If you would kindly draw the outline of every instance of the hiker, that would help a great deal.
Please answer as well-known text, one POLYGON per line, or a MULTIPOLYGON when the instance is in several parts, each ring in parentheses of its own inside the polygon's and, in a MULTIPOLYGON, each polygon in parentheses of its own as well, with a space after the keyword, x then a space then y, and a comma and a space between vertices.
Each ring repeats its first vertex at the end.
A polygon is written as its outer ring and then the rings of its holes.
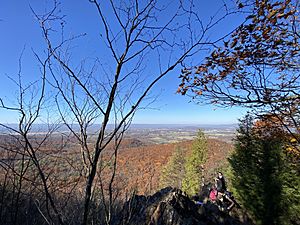
POLYGON ((216 184, 218 192, 223 193, 225 193, 227 191, 225 179, 222 173, 223 172, 218 172, 218 175, 216 179, 216 184))
POLYGON ((221 193, 222 197, 217 199, 221 202, 220 206, 221 204, 221 209, 225 210, 225 208, 228 212, 234 207, 235 203, 228 194, 222 194, 221 193))
POLYGON ((210 201, 214 203, 215 201, 216 203, 218 192, 216 186, 217 185, 212 184, 210 189, 209 196, 210 201))

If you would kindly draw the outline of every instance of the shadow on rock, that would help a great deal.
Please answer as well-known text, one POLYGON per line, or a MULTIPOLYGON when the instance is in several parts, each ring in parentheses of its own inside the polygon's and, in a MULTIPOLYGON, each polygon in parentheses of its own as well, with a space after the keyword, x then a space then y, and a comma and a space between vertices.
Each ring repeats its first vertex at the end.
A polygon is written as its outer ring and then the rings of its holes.
POLYGON ((192 200, 183 192, 180 190, 169 187, 163 189, 151 196, 143 196, 135 195, 126 203, 123 209, 123 216, 120 216, 116 224, 121 225, 121 224, 134 225, 206 225, 240 225, 245 224, 234 218, 227 213, 220 211, 216 205, 209 202, 202 204, 197 204, 192 200))

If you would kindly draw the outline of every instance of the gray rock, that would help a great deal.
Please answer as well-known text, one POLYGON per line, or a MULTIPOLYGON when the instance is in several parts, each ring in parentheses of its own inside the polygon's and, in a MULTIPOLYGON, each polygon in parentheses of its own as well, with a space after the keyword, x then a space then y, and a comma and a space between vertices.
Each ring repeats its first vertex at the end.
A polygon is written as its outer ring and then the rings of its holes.
POLYGON ((140 225, 218 225, 240 225, 243 224, 235 218, 232 217, 227 213, 220 211, 217 206, 209 202, 199 205, 192 201, 183 191, 169 187, 164 189, 163 189, 151 196, 143 196, 135 195, 126 203, 123 209, 122 218, 115 224, 140 225))

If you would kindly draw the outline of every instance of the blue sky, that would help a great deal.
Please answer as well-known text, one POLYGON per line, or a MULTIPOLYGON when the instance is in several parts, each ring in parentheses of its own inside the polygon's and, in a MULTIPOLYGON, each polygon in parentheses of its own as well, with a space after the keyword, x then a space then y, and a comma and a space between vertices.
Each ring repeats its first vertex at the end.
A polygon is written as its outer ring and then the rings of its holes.
MULTIPOLYGON (((10 1, 0 1, 0 28, 1 32, 0 39, 0 97, 7 102, 12 104, 16 101, 17 87, 7 76, 15 78, 18 72, 18 60, 24 48, 24 52, 22 58, 22 77, 27 82, 36 80, 40 75, 38 71, 38 63, 33 56, 32 49, 42 54, 45 47, 40 28, 31 11, 29 5, 41 13, 45 7, 50 6, 52 1, 31 0, 29 1, 10 0, 10 1)), ((217 124, 236 123, 238 118, 242 117, 245 111, 239 108, 223 109, 209 105, 198 105, 190 101, 190 98, 176 94, 177 87, 180 82, 178 77, 180 68, 177 68, 174 72, 165 77, 156 85, 151 94, 157 96, 157 100, 147 109, 138 111, 135 116, 134 123, 152 124, 217 124)), ((93 29, 98 26, 98 22, 92 19, 96 12, 92 6, 87 0, 79 1, 63 1, 62 6, 63 14, 65 14, 69 32, 78 33, 93 33, 93 29)), ((201 12, 200 14, 203 19, 207 18, 215 12, 222 1, 218 0, 212 1, 199 1, 201 12)), ((95 41, 95 35, 90 35, 81 43, 87 54, 101 54, 95 50, 99 47, 95 41)), ((215 29, 210 35, 216 36, 228 31, 238 23, 238 18, 232 18, 215 29)), ((0 122, 14 123, 18 118, 15 114, 0 109, 0 122)), ((80 57, 79 50, 76 55, 80 57)), ((196 58, 192 60, 197 62, 196 58)))

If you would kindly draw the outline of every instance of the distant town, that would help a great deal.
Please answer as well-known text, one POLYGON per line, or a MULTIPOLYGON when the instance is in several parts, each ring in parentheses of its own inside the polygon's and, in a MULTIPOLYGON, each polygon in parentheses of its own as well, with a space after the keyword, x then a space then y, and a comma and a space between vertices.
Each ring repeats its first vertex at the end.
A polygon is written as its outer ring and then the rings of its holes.
POLYGON ((129 129, 127 133, 127 137, 132 138, 140 139, 148 142, 152 144, 158 144, 173 143, 182 141, 187 140, 191 140, 195 138, 199 130, 201 130, 210 138, 215 138, 219 140, 222 140, 226 142, 232 142, 233 138, 235 137, 235 133, 237 128, 237 124, 215 125, 178 125, 174 124, 152 125, 145 124, 145 125, 139 124, 141 125, 134 125, 129 129))

